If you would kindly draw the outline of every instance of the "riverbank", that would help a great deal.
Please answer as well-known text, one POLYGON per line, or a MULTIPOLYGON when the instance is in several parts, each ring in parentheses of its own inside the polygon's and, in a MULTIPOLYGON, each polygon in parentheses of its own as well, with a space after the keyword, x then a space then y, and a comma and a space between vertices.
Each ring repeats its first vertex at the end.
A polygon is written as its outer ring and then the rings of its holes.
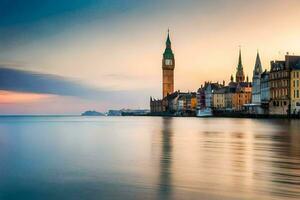
MULTIPOLYGON (((243 118, 262 119, 300 119, 300 115, 277 115, 259 114, 253 114, 237 112, 232 112, 228 113, 224 112, 214 112, 212 116, 210 118, 243 118)), ((176 115, 172 113, 151 113, 142 116, 151 116, 170 117, 198 117, 195 115, 176 115)), ((141 116, 139 115, 130 115, 133 116, 141 116)))

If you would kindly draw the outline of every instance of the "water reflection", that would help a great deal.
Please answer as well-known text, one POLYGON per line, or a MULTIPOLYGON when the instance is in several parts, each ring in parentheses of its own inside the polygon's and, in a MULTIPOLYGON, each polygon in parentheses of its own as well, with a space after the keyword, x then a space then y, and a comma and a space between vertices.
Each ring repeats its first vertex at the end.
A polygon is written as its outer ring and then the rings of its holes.
POLYGON ((210 119, 186 118, 117 117, 89 118, 46 118, 40 118, 0 119, 0 199, 31 199, 32 195, 36 195, 37 199, 165 199, 245 200, 254 199, 296 200, 300 199, 300 120, 265 120, 208 118, 210 119))
POLYGON ((202 197, 206 199, 256 199, 260 198, 265 199, 300 199, 300 157, 299 146, 300 142, 299 121, 255 120, 234 119, 226 120, 213 119, 212 121, 198 121, 191 119, 163 118, 161 121, 160 144, 161 146, 159 184, 159 197, 162 199, 180 199, 186 195, 192 198, 202 197))
POLYGON ((163 118, 161 121, 161 141, 162 149, 161 147, 160 166, 159 187, 159 198, 162 199, 171 199, 172 194, 172 147, 173 149, 172 142, 173 133, 172 126, 172 119, 174 118, 163 118))

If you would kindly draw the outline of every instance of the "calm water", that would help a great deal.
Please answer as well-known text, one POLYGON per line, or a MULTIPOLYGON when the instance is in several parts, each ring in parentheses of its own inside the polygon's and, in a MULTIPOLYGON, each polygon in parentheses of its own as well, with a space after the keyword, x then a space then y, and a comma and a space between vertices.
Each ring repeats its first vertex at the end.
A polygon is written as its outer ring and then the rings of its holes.
POLYGON ((11 117, 0 117, 0 199, 6 200, 15 199, 61 199, 65 200, 84 199, 200 199, 206 200, 247 199, 300 199, 300 121, 274 120, 228 119, 168 118, 150 117, 11 117))

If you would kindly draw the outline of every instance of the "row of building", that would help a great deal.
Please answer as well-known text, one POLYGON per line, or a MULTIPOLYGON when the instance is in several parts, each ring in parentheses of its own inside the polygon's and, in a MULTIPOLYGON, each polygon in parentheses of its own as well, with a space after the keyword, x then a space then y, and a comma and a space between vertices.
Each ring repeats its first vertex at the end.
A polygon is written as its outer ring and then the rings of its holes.
POLYGON ((174 76, 175 62, 174 55, 172 51, 170 38, 168 33, 165 51, 163 55, 162 65, 163 75, 163 99, 158 99, 150 98, 150 103, 151 113, 167 113, 177 115, 194 115, 197 111, 208 110, 219 112, 232 112, 267 115, 281 115, 300 114, 300 56, 290 55, 287 53, 284 60, 271 61, 270 66, 270 70, 263 71, 259 53, 257 55, 253 71, 252 83, 245 75, 242 60, 241 49, 239 52, 238 64, 235 79, 231 74, 230 82, 226 85, 224 80, 222 83, 216 82, 206 82, 199 88, 197 92, 186 92, 174 91, 174 76))
POLYGON ((232 111, 243 112, 251 114, 278 115, 300 114, 300 97, 299 95, 300 87, 299 83, 300 79, 299 75, 300 73, 300 56, 288 55, 285 56, 285 60, 279 61, 272 61, 270 71, 264 70, 263 72, 259 54, 257 54, 256 62, 254 67, 252 83, 247 80, 244 82, 243 68, 241 58, 241 51, 239 57, 239 62, 236 74, 236 79, 234 82, 232 76, 230 83, 226 86, 215 83, 205 83, 198 91, 198 102, 197 100, 198 109, 209 108, 219 111, 232 111))

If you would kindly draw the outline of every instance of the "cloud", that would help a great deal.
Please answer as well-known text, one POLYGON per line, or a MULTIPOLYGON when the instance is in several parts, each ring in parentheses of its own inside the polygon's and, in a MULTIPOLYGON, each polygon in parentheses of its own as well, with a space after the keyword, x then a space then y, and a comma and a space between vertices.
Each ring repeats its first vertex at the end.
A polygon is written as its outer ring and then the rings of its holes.
POLYGON ((3 90, 19 92, 24 92, 40 94, 49 94, 53 95, 66 96, 77 97, 83 99, 100 101, 119 102, 129 102, 134 100, 133 94, 140 94, 141 91, 117 91, 107 90, 90 86, 79 81, 73 80, 72 79, 60 76, 45 74, 35 72, 9 68, 5 67, 0 67, 0 90, 3 90))

